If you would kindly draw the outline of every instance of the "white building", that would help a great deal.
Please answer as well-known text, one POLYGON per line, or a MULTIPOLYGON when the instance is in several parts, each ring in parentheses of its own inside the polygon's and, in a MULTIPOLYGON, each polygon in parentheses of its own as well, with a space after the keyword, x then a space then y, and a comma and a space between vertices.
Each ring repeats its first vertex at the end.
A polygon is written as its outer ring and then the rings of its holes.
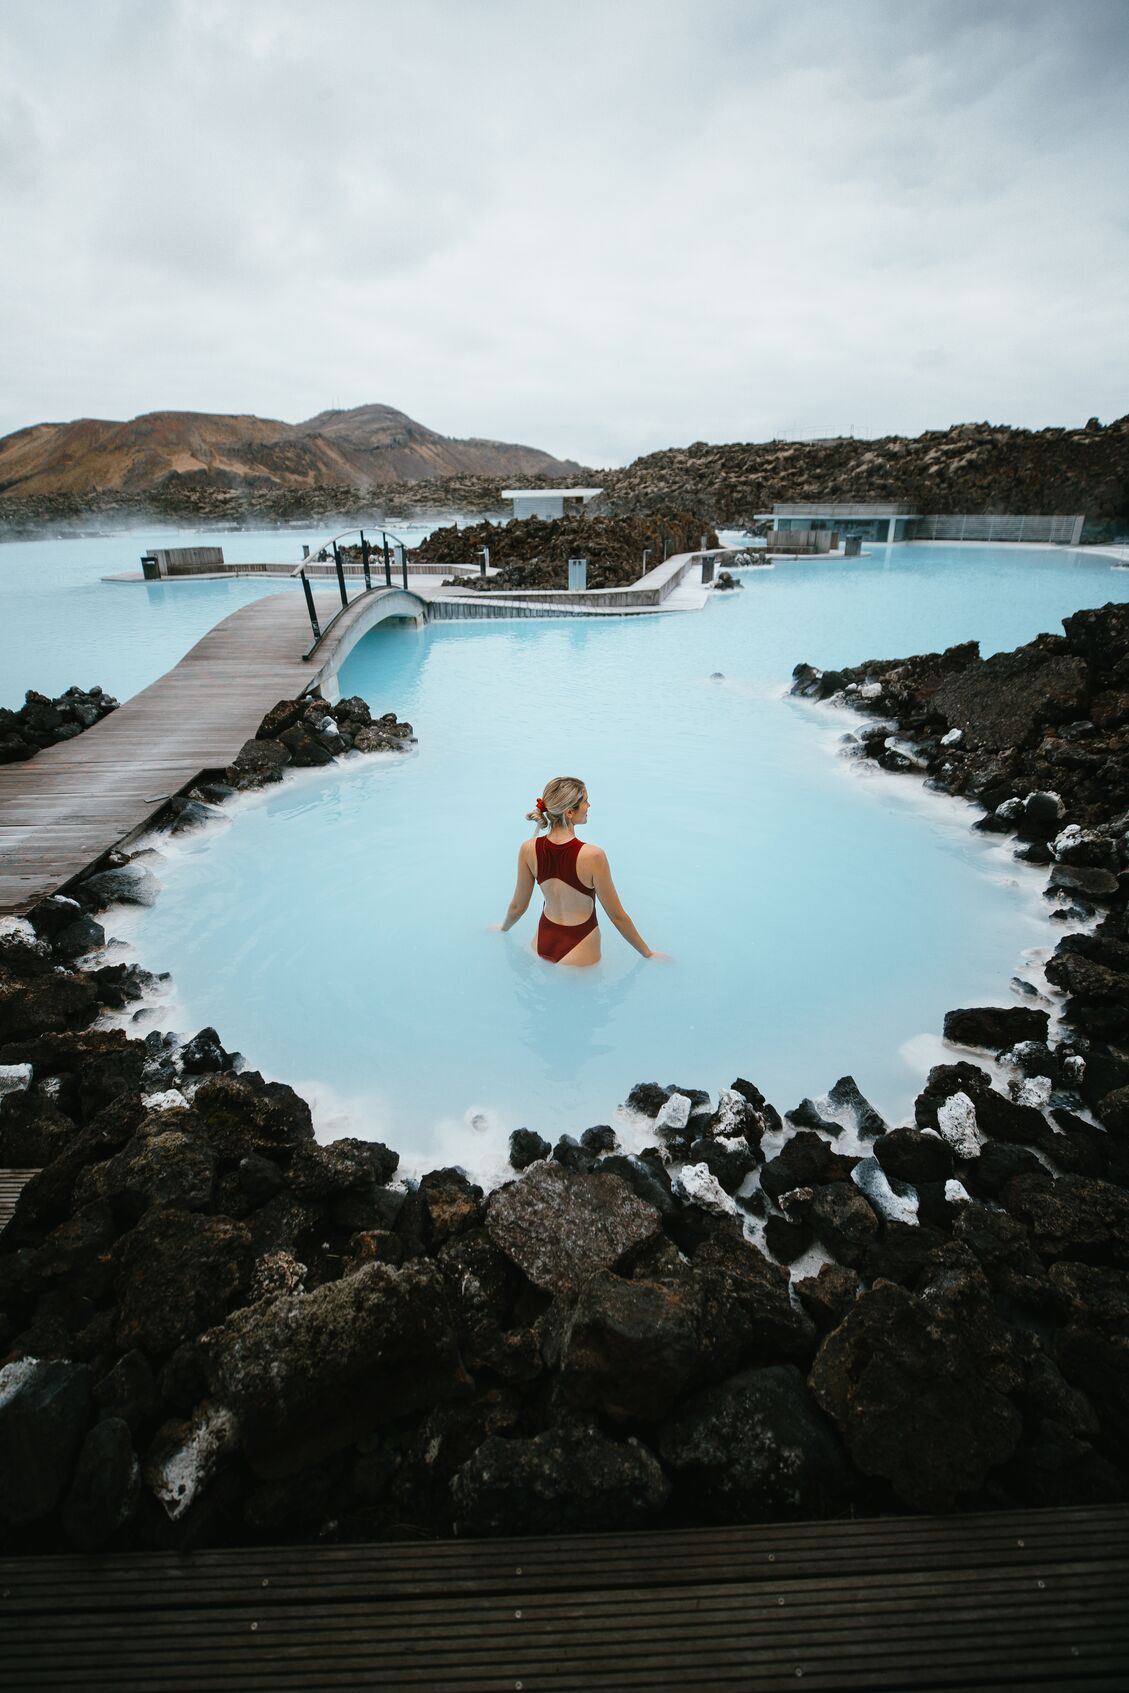
POLYGON ((513 519, 533 517, 552 519, 568 515, 584 515, 589 504, 603 492, 601 488, 530 488, 502 490, 502 498, 513 502, 513 519))

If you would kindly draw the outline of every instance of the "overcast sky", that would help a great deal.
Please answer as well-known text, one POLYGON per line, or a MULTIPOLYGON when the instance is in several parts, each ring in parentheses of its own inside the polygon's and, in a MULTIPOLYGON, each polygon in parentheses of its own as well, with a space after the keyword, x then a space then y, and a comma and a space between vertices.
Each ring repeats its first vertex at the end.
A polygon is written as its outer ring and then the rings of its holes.
POLYGON ((687 442, 916 431, 979 418, 1037 427, 1129 411, 1129 2, 1106 0, 352 0, 0 0, 0 434, 40 421, 174 409, 253 413, 296 421, 326 407, 387 402, 441 432, 527 442, 599 467, 687 442))

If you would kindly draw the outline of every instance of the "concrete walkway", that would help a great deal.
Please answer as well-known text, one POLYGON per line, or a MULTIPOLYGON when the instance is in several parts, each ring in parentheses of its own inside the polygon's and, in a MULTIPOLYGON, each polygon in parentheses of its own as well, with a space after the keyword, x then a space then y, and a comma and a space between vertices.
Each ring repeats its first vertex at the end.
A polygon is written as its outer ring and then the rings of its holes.
MULTIPOLYGON (((146 824, 171 796, 204 771, 226 768, 277 700, 300 695, 331 667, 336 643, 332 635, 314 660, 302 660, 312 635, 302 594, 288 590, 253 602, 222 620, 171 670, 80 736, 41 751, 33 760, 0 767, 0 913, 20 913, 82 872, 121 838, 146 824)), ((323 628, 339 607, 337 594, 319 593, 314 598, 323 628)))

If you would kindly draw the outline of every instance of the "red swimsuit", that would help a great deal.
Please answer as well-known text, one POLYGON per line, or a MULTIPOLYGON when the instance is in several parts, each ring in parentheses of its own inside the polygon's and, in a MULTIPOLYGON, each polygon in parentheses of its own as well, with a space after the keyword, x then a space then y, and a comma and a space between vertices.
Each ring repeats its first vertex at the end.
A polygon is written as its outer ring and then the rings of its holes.
POLYGON ((537 866, 536 881, 541 884, 551 879, 560 880, 592 899, 592 911, 586 919, 576 924, 560 924, 552 921, 542 914, 538 927, 536 949, 539 956, 551 962, 561 962, 583 938, 598 927, 593 889, 584 885, 577 875, 577 859, 582 843, 577 837, 558 845, 539 835, 535 842, 537 866))

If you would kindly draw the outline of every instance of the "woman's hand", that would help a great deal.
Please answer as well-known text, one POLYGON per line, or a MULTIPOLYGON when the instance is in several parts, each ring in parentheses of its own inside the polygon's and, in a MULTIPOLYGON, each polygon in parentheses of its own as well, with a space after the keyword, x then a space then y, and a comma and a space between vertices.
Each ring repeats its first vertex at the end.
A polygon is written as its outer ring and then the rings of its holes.
POLYGON ((647 955, 649 960, 661 962, 673 962, 672 955, 664 952, 651 950, 647 955))

